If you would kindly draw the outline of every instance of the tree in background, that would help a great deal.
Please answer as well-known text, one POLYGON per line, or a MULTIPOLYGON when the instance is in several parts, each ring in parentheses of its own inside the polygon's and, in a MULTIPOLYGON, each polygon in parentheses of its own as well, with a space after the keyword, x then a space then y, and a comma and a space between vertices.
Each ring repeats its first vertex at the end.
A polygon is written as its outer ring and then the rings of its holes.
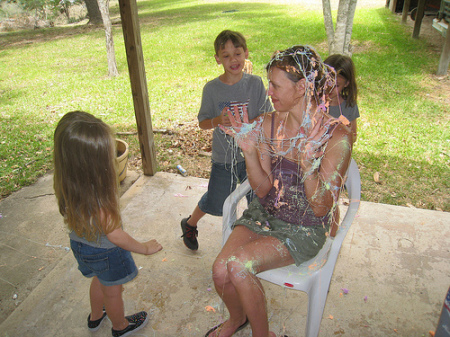
POLYGON ((98 5, 97 0, 84 0, 87 10, 90 24, 99 25, 103 23, 102 16, 98 5))
POLYGON ((105 29, 106 41, 106 46, 108 65, 108 71, 109 77, 113 77, 118 76, 118 72, 116 63, 115 54, 114 44, 113 40, 112 29, 109 12, 109 0, 98 0, 98 6, 100 10, 105 29))
POLYGON ((352 34, 353 20, 356 8, 357 0, 339 0, 336 22, 336 28, 334 29, 330 0, 322 0, 323 8, 324 20, 328 43, 329 54, 342 54, 351 56, 352 52, 350 43, 352 34))

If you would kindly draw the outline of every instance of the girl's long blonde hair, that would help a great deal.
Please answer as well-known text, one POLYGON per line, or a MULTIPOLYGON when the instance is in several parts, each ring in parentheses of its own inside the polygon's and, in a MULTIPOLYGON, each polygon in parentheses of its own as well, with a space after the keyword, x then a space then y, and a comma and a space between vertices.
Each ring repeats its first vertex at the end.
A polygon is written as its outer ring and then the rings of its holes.
POLYGON ((109 126, 99 119, 88 113, 80 111, 73 111, 64 115, 57 125, 54 135, 54 189, 58 202, 59 210, 70 230, 74 231, 77 235, 91 241, 97 240, 101 233, 107 234, 121 227, 121 219, 119 207, 118 182, 116 158, 115 139, 109 126))

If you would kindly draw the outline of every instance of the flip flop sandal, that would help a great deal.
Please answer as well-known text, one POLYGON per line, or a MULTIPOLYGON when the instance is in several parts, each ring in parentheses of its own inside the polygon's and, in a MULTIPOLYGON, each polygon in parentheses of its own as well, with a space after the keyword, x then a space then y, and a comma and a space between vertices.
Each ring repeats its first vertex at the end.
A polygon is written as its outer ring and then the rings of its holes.
MULTIPOLYGON (((222 323, 216 326, 211 329, 206 333, 205 337, 209 337, 210 334, 215 331, 220 329, 224 324, 225 322, 222 323)), ((245 322, 240 326, 236 329, 235 333, 245 328, 249 323, 248 317, 245 322)))

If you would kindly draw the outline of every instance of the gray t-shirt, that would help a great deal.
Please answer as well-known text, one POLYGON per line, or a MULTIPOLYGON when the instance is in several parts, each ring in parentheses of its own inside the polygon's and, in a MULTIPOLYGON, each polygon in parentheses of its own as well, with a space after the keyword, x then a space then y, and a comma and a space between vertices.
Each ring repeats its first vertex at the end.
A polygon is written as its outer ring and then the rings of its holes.
MULTIPOLYGON (((220 115, 224 107, 229 107, 232 113, 234 110, 234 106, 238 107, 240 114, 242 114, 242 109, 245 105, 247 108, 249 119, 253 119, 266 112, 272 111, 272 107, 270 101, 267 96, 265 88, 261 78, 259 76, 243 73, 242 79, 237 83, 233 85, 228 85, 222 82, 217 78, 210 81, 204 86, 201 105, 198 116, 198 122, 205 120, 214 118, 220 115)), ((239 148, 235 144, 233 138, 227 135, 218 127, 213 130, 212 153, 212 160, 217 163, 232 163, 233 159, 240 163, 244 158, 239 148)))
POLYGON ((78 236, 74 231, 70 231, 69 238, 72 240, 83 243, 87 245, 99 248, 109 249, 117 247, 117 246, 110 241, 109 240, 105 234, 99 235, 99 236, 97 241, 89 241, 87 240, 83 237, 78 236))
POLYGON ((341 106, 331 106, 330 105, 328 114, 335 118, 339 118, 341 114, 347 118, 350 122, 360 117, 359 110, 357 105, 356 103, 353 107, 347 106, 346 100, 342 100, 344 101, 339 105, 341 106))

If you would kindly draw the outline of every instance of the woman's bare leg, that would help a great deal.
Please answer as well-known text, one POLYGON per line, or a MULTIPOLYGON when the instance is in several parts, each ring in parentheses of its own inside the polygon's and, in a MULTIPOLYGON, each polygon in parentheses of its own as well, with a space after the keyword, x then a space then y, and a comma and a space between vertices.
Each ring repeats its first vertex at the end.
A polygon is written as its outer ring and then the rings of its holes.
POLYGON ((210 337, 221 336, 231 336, 239 326, 240 326, 246 321, 247 317, 244 311, 239 297, 234 286, 230 281, 227 268, 228 257, 239 247, 257 238, 257 236, 251 231, 242 235, 236 235, 236 231, 233 231, 215 261, 213 267, 213 278, 216 291, 225 303, 230 315, 229 319, 225 322, 220 331, 211 334, 210 337))
MULTIPOLYGON (((237 226, 233 231, 229 239, 216 260, 213 269, 213 274, 216 290, 225 303, 230 314, 230 318, 224 325, 219 337, 230 337, 238 327, 248 318, 251 324, 253 336, 275 336, 269 332, 267 313, 265 303, 265 295, 261 284, 255 274, 262 271, 275 268, 293 263, 293 259, 280 241, 272 237, 259 236, 242 226, 237 226)), ((210 336, 219 336, 213 334, 210 336)))

